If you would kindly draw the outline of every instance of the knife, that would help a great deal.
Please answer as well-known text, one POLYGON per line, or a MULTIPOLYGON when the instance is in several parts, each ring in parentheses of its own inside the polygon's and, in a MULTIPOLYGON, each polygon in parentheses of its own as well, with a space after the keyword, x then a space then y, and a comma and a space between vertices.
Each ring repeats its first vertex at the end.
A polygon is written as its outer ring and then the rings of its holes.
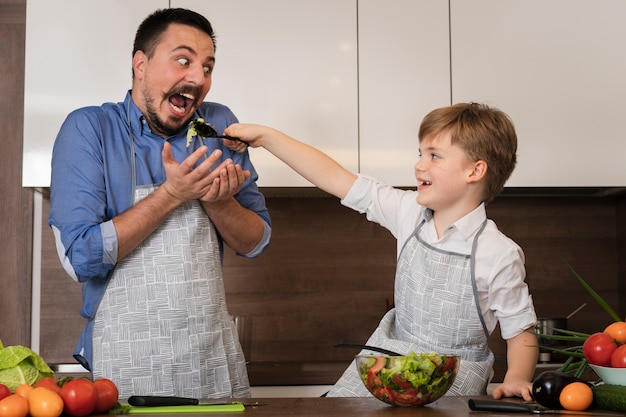
POLYGON ((130 396, 128 399, 128 404, 132 406, 141 407, 158 407, 175 406, 198 405, 206 406, 213 405, 225 405, 240 404, 244 406, 259 406, 264 405, 267 403, 253 402, 229 401, 201 402, 198 399, 185 397, 167 396, 130 396))
POLYGON ((152 415, 163 414, 167 415, 182 414, 205 414, 216 413, 220 414, 225 413, 240 413, 245 411, 245 406, 241 403, 234 403, 222 405, 218 404, 214 405, 206 405, 201 403, 197 405, 160 406, 150 407, 138 407, 128 406, 127 414, 145 414, 152 415))
POLYGON ((513 412, 521 413, 542 414, 563 414, 576 415, 599 416, 621 416, 621 414, 607 412, 585 411, 581 411, 554 409, 544 409, 536 405, 504 401, 494 400, 469 399, 468 402, 469 408, 473 411, 513 412))

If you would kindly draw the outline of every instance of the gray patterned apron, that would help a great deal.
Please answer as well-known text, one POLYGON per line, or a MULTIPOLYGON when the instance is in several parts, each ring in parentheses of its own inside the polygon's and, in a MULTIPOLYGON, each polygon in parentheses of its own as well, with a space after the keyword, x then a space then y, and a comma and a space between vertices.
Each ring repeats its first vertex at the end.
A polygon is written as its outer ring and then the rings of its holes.
MULTIPOLYGON (((153 233, 138 247, 116 266, 96 313, 93 332, 93 378, 106 377, 115 382, 123 399, 133 395, 157 395, 207 398, 250 397, 246 364, 233 321, 227 310, 216 230, 198 201, 193 200, 180 207, 153 233)), ((155 190, 155 186, 135 187, 133 200, 135 204, 155 190)), ((135 184, 135 167, 133 158, 133 184, 135 184)))
MULTIPOLYGON (((461 355, 459 374, 447 395, 484 395, 491 376, 494 357, 488 346, 488 332, 484 323, 477 297, 474 270, 475 250, 478 238, 486 225, 486 220, 474 238, 471 256, 441 250, 426 243, 419 236, 423 221, 402 248, 398 262, 395 283, 395 306, 383 318, 367 343, 400 353, 421 352, 428 353, 432 352, 461 355)), ((354 360, 326 396, 332 397, 361 396, 371 396, 361 381, 354 360)))

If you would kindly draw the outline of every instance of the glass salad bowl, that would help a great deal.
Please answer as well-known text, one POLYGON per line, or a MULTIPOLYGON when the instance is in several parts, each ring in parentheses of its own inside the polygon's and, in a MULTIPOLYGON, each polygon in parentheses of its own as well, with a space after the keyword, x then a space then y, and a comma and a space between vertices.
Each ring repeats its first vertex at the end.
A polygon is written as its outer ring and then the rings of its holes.
POLYGON ((452 385, 458 372, 461 357, 453 355, 442 355, 434 353, 427 354, 423 353, 412 353, 404 356, 372 355, 359 355, 355 356, 357 369, 363 383, 372 395, 383 402, 400 407, 419 407, 435 401, 444 395, 452 385))

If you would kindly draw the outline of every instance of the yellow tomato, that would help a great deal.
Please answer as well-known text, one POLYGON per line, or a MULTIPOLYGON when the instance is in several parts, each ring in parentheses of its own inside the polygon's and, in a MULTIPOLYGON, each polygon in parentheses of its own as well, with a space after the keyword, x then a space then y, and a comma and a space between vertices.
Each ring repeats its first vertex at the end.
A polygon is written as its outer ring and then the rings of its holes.
POLYGON ((19 395, 26 399, 28 399, 29 396, 34 387, 28 384, 21 384, 15 389, 14 394, 18 394, 19 395))
POLYGON ((574 411, 582 411, 587 409, 593 402, 593 393, 591 388, 585 382, 573 382, 566 385, 561 392, 559 398, 559 402, 564 409, 574 411))
POLYGON ((31 417, 57 417, 61 415, 63 411, 64 403, 60 395, 50 389, 43 387, 38 387, 33 389, 28 398, 29 410, 31 417))
POLYGON ((12 394, 0 400, 0 417, 26 417, 29 411, 28 402, 25 398, 18 394, 12 394))
POLYGON ((608 334, 612 338, 621 343, 626 343, 626 322, 621 321, 612 323, 605 328, 604 333, 608 334))

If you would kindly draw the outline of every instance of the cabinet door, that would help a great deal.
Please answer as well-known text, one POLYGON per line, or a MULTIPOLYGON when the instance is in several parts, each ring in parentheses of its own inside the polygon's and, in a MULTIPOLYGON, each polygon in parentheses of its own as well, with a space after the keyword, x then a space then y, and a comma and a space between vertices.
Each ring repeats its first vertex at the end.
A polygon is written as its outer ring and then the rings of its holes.
POLYGON ((418 130, 422 119, 430 110, 450 104, 450 72, 448 2, 437 0, 359 0, 359 85, 360 171, 395 186, 415 186, 414 165, 418 157, 418 130))
MULTIPOLYGON (((329 154, 348 169, 356 171, 358 158, 356 4, 354 0, 171 0, 172 7, 184 7, 200 12, 210 20, 217 35, 216 66, 213 75, 213 84, 206 100, 219 102, 230 107, 241 122, 258 123, 272 126, 329 154)), ((250 149, 251 158, 259 174, 259 186, 310 186, 310 184, 264 149, 250 149)))
POLYGON ((25 93, 24 130, 23 187, 47 187, 50 183, 50 164, 52 147, 60 126, 69 112, 79 107, 123 100, 127 90, 131 88, 132 47, 137 27, 146 16, 157 8, 167 7, 168 0, 55 0, 28 0, 26 22, 25 93))
POLYGON ((452 90, 454 102, 469 101, 484 102, 495 106, 508 113, 516 125, 518 136, 518 166, 506 186, 626 186, 625 146, 623 120, 626 109, 626 2, 615 0, 576 1, 566 0, 549 1, 451 0, 452 90))

